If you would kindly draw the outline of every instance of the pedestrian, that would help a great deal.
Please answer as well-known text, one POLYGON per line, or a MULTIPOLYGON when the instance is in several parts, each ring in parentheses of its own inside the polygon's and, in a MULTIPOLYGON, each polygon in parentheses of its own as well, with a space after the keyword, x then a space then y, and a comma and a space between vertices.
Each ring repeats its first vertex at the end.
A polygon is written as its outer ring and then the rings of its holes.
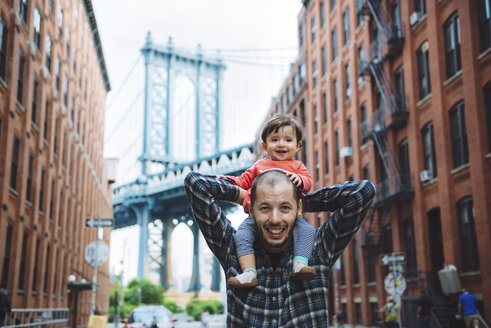
POLYGON ((428 311, 429 311, 428 307, 420 305, 418 306, 417 315, 417 320, 420 328, 428 328, 429 326, 430 317, 428 311))
POLYGON ((204 328, 208 327, 209 319, 209 313, 204 309, 202 310, 201 319, 201 323, 204 328))
POLYGON ((8 293, 6 289, 1 289, 0 292, 0 321, 1 327, 6 326, 7 322, 7 316, 11 311, 11 307, 10 302, 8 297, 8 293))
POLYGON ((460 313, 463 317, 466 328, 479 328, 479 321, 482 320, 478 311, 475 304, 476 300, 474 294, 470 293, 468 289, 462 288, 462 293, 459 297, 458 313, 460 313))
MULTIPOLYGON (((241 203, 245 212, 249 214, 250 189, 253 181, 260 173, 268 169, 275 168, 283 169, 301 193, 305 193, 309 191, 312 185, 312 177, 303 163, 293 158, 302 146, 303 128, 291 115, 279 114, 274 116, 264 124, 261 135, 261 145, 268 158, 261 159, 256 162, 240 176, 217 176, 228 180, 247 191, 245 196, 241 203)), ((238 259, 243 273, 229 279, 227 283, 229 287, 240 288, 250 288, 258 285, 257 273, 253 245, 257 238, 257 232, 255 220, 249 216, 240 225, 235 235, 235 241, 238 259)), ((307 264, 312 254, 315 231, 314 227, 302 218, 298 217, 295 222, 293 229, 293 269, 289 278, 299 281, 308 281, 315 277, 315 270, 307 264)))
POLYGON ((390 297, 387 297, 387 302, 384 307, 385 321, 385 326, 388 328, 395 328, 399 326, 398 319, 398 306, 396 305, 392 296, 388 296, 390 297))
MULTIPOLYGON (((334 264, 360 227, 367 213, 375 195, 375 188, 370 181, 352 181, 327 187, 306 195, 301 199, 297 188, 283 170, 271 169, 260 174, 251 185, 250 216, 255 220, 258 237, 254 247, 258 277, 258 288, 234 289, 227 286, 227 327, 327 327, 329 318, 327 304, 330 272, 334 264), (304 212, 328 211, 332 213, 324 224, 316 230, 313 252, 309 262, 316 271, 316 275, 311 281, 297 282, 290 279, 293 263, 293 227, 296 219, 304 212)), ((218 201, 240 202, 246 191, 227 180, 194 172, 190 172, 185 179, 185 188, 195 220, 207 243, 225 271, 227 278, 236 276, 241 269, 238 261, 234 238, 236 232, 220 206, 218 201)))

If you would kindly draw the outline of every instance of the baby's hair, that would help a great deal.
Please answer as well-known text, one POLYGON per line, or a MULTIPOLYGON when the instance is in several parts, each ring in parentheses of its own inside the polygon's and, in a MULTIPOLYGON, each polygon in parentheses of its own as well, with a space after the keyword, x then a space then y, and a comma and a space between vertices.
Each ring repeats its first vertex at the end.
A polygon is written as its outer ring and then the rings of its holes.
POLYGON ((285 114, 277 114, 267 121, 262 129, 261 138, 263 142, 266 142, 267 136, 272 133, 278 132, 279 129, 286 126, 290 126, 294 129, 297 141, 298 142, 302 141, 303 135, 303 128, 295 118, 289 115, 285 114))

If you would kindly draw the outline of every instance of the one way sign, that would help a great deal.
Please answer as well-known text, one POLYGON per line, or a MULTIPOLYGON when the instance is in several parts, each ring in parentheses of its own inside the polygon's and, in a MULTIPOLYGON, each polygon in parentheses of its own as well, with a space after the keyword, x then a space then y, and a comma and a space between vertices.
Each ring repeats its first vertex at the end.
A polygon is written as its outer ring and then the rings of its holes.
POLYGON ((85 223, 86 227, 95 228, 95 227, 108 228, 113 227, 113 219, 105 219, 91 218, 87 218, 85 223))
POLYGON ((406 254, 404 253, 389 253, 391 254, 386 254, 380 255, 379 260, 382 265, 389 265, 402 263, 406 261, 406 254))

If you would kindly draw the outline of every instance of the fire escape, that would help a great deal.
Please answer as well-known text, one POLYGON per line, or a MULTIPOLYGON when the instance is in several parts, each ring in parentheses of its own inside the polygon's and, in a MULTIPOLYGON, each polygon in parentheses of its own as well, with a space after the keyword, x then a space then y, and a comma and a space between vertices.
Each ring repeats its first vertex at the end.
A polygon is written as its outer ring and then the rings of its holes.
POLYGON ((396 90, 394 83, 384 70, 384 63, 390 62, 401 55, 404 41, 400 19, 388 13, 381 0, 357 0, 357 11, 358 15, 368 16, 375 26, 372 41, 365 54, 365 59, 360 59, 359 72, 361 76, 369 77, 376 94, 376 111, 362 123, 362 137, 364 141, 373 140, 380 156, 380 162, 383 167, 380 171, 380 182, 377 186, 377 193, 374 202, 374 206, 369 214, 369 224, 365 246, 372 255, 378 254, 381 240, 382 230, 386 222, 391 204, 412 198, 413 193, 408 172, 400 173, 393 156, 392 146, 388 139, 388 132, 397 131, 405 126, 407 122, 408 115, 402 90, 396 90))

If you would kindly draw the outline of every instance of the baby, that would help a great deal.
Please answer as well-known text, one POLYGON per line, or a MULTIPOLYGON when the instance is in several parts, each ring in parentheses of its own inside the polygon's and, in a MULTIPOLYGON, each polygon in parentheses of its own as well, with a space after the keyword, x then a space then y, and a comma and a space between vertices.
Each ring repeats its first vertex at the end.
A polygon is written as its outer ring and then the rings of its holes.
MULTIPOLYGON (((301 149, 303 132, 302 128, 293 117, 283 114, 279 114, 270 119, 264 126, 261 134, 262 146, 269 158, 259 160, 239 177, 231 176, 217 176, 229 180, 238 186, 247 190, 243 202, 244 211, 249 214, 250 188, 254 179, 265 170, 276 168, 282 169, 301 192, 305 193, 309 191, 312 185, 312 177, 303 163, 292 158, 301 149)), ((250 288, 258 284, 253 246, 257 233, 256 224, 254 218, 248 217, 239 227, 236 233, 235 238, 238 260, 243 272, 235 277, 231 277, 227 282, 230 287, 239 288, 250 288)), ((314 268, 308 265, 308 261, 311 256, 315 235, 315 228, 302 218, 300 217, 296 219, 293 231, 294 258, 293 269, 290 278, 297 281, 307 281, 313 279, 316 274, 314 268)))

